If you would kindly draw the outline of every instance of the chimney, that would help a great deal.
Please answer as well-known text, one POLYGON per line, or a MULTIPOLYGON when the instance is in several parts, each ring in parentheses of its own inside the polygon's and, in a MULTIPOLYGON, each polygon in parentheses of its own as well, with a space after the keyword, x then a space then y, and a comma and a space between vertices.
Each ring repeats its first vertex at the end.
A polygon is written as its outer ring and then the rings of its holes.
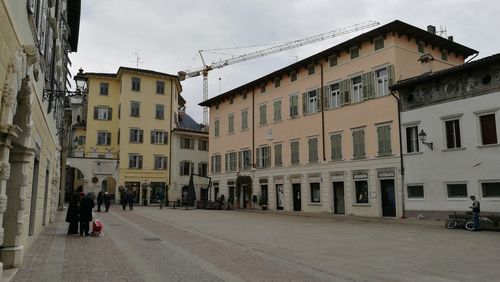
POLYGON ((436 27, 432 25, 428 25, 427 27, 427 31, 431 33, 436 34, 436 27))
POLYGON ((452 42, 454 41, 454 40, 453 36, 448 36, 448 40, 452 42))

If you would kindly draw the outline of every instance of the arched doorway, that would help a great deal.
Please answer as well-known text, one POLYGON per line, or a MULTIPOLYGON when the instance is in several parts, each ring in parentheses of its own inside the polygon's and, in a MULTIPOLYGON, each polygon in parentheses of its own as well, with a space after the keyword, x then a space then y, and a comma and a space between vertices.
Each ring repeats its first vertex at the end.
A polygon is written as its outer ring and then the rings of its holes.
POLYGON ((76 193, 83 192, 84 178, 85 177, 82 171, 76 168, 72 167, 67 167, 67 173, 65 189, 65 201, 69 201, 72 194, 72 193, 76 193))
POLYGON ((101 185, 101 190, 99 191, 107 192, 109 193, 112 199, 114 199, 116 195, 117 191, 117 184, 116 180, 112 177, 107 177, 106 179, 102 180, 101 185))

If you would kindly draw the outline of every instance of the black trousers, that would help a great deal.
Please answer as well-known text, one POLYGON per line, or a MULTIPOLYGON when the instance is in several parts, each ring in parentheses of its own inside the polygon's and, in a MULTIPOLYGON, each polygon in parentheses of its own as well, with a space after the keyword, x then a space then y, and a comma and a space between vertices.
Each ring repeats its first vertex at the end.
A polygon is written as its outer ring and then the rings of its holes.
POLYGON ((82 237, 85 233, 85 236, 89 236, 89 221, 80 221, 80 234, 82 237))

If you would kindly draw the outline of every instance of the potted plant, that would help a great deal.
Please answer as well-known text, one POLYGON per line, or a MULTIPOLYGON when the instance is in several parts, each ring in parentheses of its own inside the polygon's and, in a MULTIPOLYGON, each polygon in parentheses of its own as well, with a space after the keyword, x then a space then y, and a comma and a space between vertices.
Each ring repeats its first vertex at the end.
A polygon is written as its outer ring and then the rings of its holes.
POLYGON ((260 207, 261 205, 262 210, 267 210, 267 199, 261 194, 259 197, 258 203, 260 207))

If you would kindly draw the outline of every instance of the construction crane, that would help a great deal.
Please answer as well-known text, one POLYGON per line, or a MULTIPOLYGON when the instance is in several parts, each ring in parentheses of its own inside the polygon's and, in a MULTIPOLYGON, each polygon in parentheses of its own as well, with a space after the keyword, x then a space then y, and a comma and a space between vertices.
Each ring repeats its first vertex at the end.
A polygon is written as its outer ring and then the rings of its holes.
MULTIPOLYGON (((227 59, 218 61, 211 64, 207 65, 203 57, 203 53, 209 50, 199 50, 199 53, 203 66, 200 67, 193 70, 180 71, 178 72, 179 78, 182 81, 186 79, 203 75, 203 101, 208 100, 208 72, 212 70, 221 68, 230 65, 250 60, 288 50, 310 44, 358 31, 379 25, 381 23, 374 21, 368 21, 349 26, 344 28, 338 29, 317 35, 273 46, 257 51, 237 56, 227 59)), ((208 125, 208 111, 207 107, 203 107, 203 124, 208 125)))

